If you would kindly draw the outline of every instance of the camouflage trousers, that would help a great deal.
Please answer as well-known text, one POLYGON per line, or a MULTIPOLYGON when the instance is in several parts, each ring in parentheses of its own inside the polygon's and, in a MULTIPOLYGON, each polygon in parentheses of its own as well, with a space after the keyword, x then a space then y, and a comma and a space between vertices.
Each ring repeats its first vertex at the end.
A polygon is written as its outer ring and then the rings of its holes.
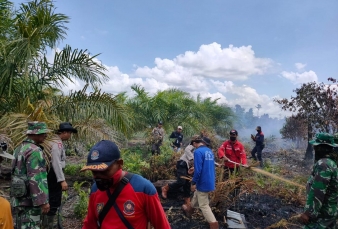
POLYGON ((16 207, 14 208, 15 216, 15 220, 14 220, 16 227, 14 228, 19 229, 40 229, 41 225, 40 216, 41 218, 41 208, 39 207, 16 207))
POLYGON ((304 226, 304 229, 337 229, 336 220, 335 218, 327 219, 319 218, 315 221, 317 222, 312 222, 304 226))

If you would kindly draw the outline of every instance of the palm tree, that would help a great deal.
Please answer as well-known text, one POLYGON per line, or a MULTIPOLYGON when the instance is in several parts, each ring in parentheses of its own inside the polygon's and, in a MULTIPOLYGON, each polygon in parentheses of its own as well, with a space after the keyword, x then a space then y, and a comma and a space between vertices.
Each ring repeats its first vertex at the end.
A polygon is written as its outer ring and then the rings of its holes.
POLYGON ((259 110, 263 107, 259 104, 256 106, 255 106, 257 109, 257 117, 259 117, 259 110))
POLYGON ((15 147, 25 136, 24 131, 27 126, 27 121, 37 120, 47 122, 49 127, 55 129, 60 121, 71 121, 80 131, 79 135, 83 141, 91 139, 91 141, 110 138, 120 142, 131 132, 132 125, 127 107, 118 101, 123 96, 114 96, 95 89, 100 84, 107 79, 105 72, 106 68, 96 59, 98 55, 92 55, 86 50, 73 49, 69 46, 55 52, 53 62, 48 62, 47 53, 56 47, 57 43, 65 38, 67 29, 65 25, 69 20, 68 16, 55 12, 53 1, 45 0, 36 0, 20 5, 19 11, 13 11, 11 2, 4 0, 0 0, 0 83, 0 131, 15 147), (84 81, 87 85, 83 90, 72 92, 68 95, 63 95, 60 90, 66 79, 70 80, 77 79, 84 81), (90 84, 94 89, 93 93, 87 94, 86 90, 90 84))
MULTIPOLYGON (((60 51, 56 51, 53 62, 49 63, 47 59, 47 54, 51 49, 55 49, 57 43, 65 38, 67 28, 65 25, 69 19, 66 15, 54 12, 55 7, 52 1, 46 0, 35 0, 21 5, 20 8, 14 15, 14 19, 6 17, 14 23, 10 25, 7 23, 3 25, 4 33, 0 41, 0 81, 2 82, 0 86, 0 96, 10 96, 14 94, 25 97, 27 96, 34 97, 36 93, 40 93, 47 87, 59 87, 65 84, 65 79, 71 80, 78 79, 95 86, 103 81, 107 78, 104 72, 106 69, 101 63, 96 60, 97 55, 90 55, 87 50, 83 50, 73 49, 68 45, 60 51)), ((3 13, 10 11, 10 4, 6 1, 1 9, 3 13)))
POLYGON ((231 109, 224 105, 218 105, 216 100, 209 98, 202 100, 199 95, 196 101, 188 93, 175 89, 170 89, 157 92, 154 96, 150 96, 142 87, 135 85, 131 88, 137 95, 128 100, 127 105, 130 106, 133 111, 133 116, 135 119, 135 130, 143 132, 150 129, 156 125, 159 120, 163 121, 165 130, 170 131, 175 129, 179 125, 184 126, 184 133, 188 136, 198 133, 203 129, 213 130, 217 129, 219 133, 223 133, 223 129, 228 126, 231 126, 231 119, 233 116, 231 109))

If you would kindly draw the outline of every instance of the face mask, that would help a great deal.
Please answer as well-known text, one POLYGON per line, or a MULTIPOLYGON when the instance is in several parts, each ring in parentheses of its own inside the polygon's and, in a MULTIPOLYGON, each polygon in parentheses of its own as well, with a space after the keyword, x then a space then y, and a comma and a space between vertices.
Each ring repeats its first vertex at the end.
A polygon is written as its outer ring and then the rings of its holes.
POLYGON ((314 147, 315 151, 315 155, 314 153, 315 159, 314 157, 315 162, 316 162, 321 159, 324 158, 328 158, 329 156, 333 151, 334 150, 330 147, 325 146, 321 145, 319 145, 314 147))
POLYGON ((100 191, 105 191, 112 187, 118 182, 120 178, 122 173, 122 169, 119 169, 110 179, 106 179, 96 178, 94 179, 96 183, 97 187, 100 191))
POLYGON ((230 138, 231 141, 235 141, 236 139, 236 137, 232 136, 230 138))
POLYGON ((259 133, 262 131, 258 130, 256 131, 259 133))

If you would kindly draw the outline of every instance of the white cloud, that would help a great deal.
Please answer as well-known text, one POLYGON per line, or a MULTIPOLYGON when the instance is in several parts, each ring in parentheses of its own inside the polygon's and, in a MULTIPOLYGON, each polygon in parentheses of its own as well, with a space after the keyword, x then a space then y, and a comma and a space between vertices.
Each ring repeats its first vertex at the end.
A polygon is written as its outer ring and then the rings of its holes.
POLYGON ((67 79, 64 80, 65 85, 61 87, 61 89, 63 92, 63 93, 67 94, 71 91, 75 91, 82 90, 85 85, 86 84, 82 81, 80 81, 76 79, 73 77, 71 77, 71 80, 67 79))
MULTIPOLYGON (((191 93, 195 98, 198 94, 203 98, 209 97, 213 99, 218 99, 219 104, 226 104, 233 108, 237 103, 247 110, 252 107, 256 116, 256 108, 257 104, 261 104, 260 115, 267 113, 272 117, 278 117, 282 112, 278 104, 273 102, 273 98, 265 94, 259 94, 256 89, 246 84, 239 85, 234 82, 239 80, 243 81, 247 79, 251 76, 256 76, 260 74, 265 74, 269 68, 276 64, 268 58, 257 58, 251 46, 234 47, 231 45, 227 48, 222 49, 220 44, 214 43, 207 45, 202 45, 197 52, 188 51, 171 60, 167 59, 155 58, 155 67, 146 66, 142 67, 134 66, 134 72, 131 74, 122 73, 117 66, 106 66, 109 79, 100 86, 100 90, 114 94, 126 91, 129 96, 133 94, 130 87, 135 84, 142 86, 148 92, 152 94, 158 91, 172 88, 176 88, 191 93)), ((316 74, 312 71, 302 73, 282 72, 282 76, 292 81, 298 83, 308 79, 317 79, 316 74)), ((75 80, 75 84, 68 83, 63 91, 76 90, 81 90, 85 83, 75 80)))
POLYGON ((294 72, 289 72, 283 71, 281 74, 283 77, 289 80, 293 83, 295 84, 299 84, 311 82, 315 81, 316 83, 318 80, 318 78, 315 72, 310 70, 310 71, 300 73, 294 72))
POLYGON ((295 66, 297 69, 299 71, 305 68, 307 64, 299 63, 295 63, 295 66))
POLYGON ((135 71, 135 75, 143 77, 161 78, 169 83, 178 84, 184 79, 192 79, 197 77, 239 80, 244 80, 253 75, 260 75, 265 73, 273 65, 273 61, 268 58, 257 58, 251 46, 247 46, 235 47, 231 45, 227 48, 222 49, 220 44, 216 43, 206 45, 202 45, 197 52, 188 51, 183 54, 181 54, 172 60, 157 58, 155 60, 155 67, 151 68, 147 67, 138 67, 135 71))
POLYGON ((279 105, 273 101, 275 98, 279 99, 279 96, 270 97, 270 96, 264 94, 260 94, 253 88, 247 85, 236 86, 233 82, 229 81, 225 81, 223 82, 219 81, 211 80, 212 85, 214 86, 217 91, 222 92, 222 95, 226 95, 224 97, 218 96, 222 98, 221 101, 226 101, 227 106, 234 107, 237 103, 243 108, 247 109, 254 108, 254 114, 257 115, 257 109, 255 108, 259 103, 262 107, 259 112, 259 115, 266 113, 270 115, 270 117, 278 117, 281 115, 287 115, 287 113, 281 110, 279 105))

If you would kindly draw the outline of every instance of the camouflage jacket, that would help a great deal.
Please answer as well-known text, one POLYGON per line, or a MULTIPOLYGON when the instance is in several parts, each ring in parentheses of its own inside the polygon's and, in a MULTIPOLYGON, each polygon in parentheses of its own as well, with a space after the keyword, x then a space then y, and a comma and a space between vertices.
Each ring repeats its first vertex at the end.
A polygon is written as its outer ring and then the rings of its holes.
POLYGON ((328 158, 322 158, 314 165, 311 176, 309 178, 307 184, 307 198, 304 211, 309 214, 311 220, 315 222, 317 218, 331 219, 337 217, 338 191, 338 171, 337 164, 332 160, 328 158))
POLYGON ((15 149, 14 154, 15 158, 12 163, 12 168, 14 168, 14 175, 27 175, 28 184, 28 195, 24 197, 20 198, 12 198, 13 207, 22 206, 39 206, 48 203, 48 188, 47 181, 46 162, 43 156, 42 149, 40 146, 36 145, 34 141, 30 139, 26 139, 20 146, 15 149))

